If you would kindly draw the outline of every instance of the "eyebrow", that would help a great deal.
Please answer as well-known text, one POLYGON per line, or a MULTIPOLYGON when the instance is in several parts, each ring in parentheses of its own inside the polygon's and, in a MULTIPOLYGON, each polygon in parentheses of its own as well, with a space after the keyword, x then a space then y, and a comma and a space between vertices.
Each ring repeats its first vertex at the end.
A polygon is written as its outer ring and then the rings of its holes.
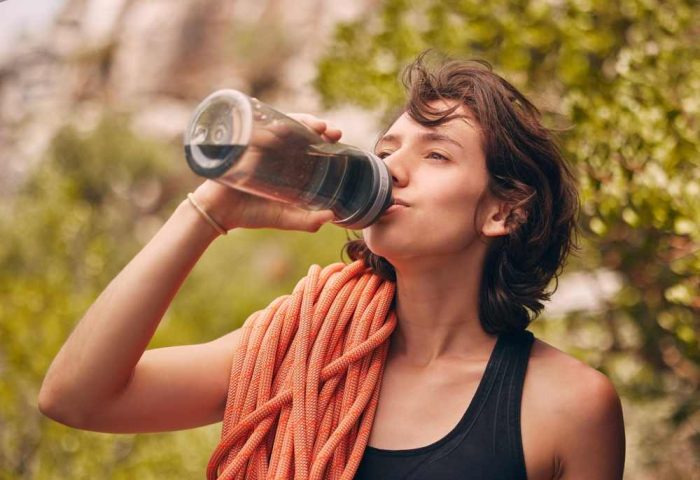
MULTIPOLYGON (((447 135, 436 132, 430 131, 432 132, 425 132, 418 135, 422 141, 438 141, 450 143, 460 148, 464 148, 461 144, 447 135)), ((386 134, 377 142, 377 146, 385 142, 395 142, 400 143, 400 136, 393 134, 386 134)))

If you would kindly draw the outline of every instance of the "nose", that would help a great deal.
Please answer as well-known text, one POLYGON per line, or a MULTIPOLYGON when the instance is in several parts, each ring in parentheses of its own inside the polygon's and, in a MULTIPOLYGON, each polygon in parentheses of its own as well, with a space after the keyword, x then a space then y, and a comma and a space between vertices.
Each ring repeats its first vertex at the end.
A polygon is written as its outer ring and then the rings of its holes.
POLYGON ((392 185, 395 187, 403 187, 407 184, 408 178, 408 172, 401 157, 405 157, 405 155, 397 151, 386 157, 383 160, 389 171, 392 177, 392 185))

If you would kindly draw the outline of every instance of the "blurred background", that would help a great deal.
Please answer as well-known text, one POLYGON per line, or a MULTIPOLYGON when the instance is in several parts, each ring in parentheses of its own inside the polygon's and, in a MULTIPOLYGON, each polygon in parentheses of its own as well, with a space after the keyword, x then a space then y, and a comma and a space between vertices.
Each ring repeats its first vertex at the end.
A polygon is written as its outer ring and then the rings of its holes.
MULTIPOLYGON (((327 118, 344 130, 344 140, 368 149, 388 112, 402 101, 398 72, 418 53, 429 46, 456 56, 485 59, 541 107, 548 125, 561 129, 561 145, 577 171, 583 201, 581 252, 570 259, 552 301, 531 328, 539 337, 609 375, 622 395, 628 442, 626 479, 690 479, 700 471, 700 47, 700 3, 696 0, 346 0, 342 3, 320 0, 5 0, 0 7, 0 479, 111 478, 203 478, 206 463, 219 438, 220 425, 166 434, 110 435, 73 430, 42 417, 37 411, 37 392, 51 360, 91 302, 164 222, 185 194, 201 182, 186 167, 180 141, 191 110, 211 91, 224 87, 240 89, 287 112, 304 111, 327 118)), ((151 347, 207 341, 240 326, 249 315, 290 290, 311 264, 338 262, 347 231, 327 225, 315 234, 261 230, 236 231, 214 243, 195 268, 157 331, 151 347)))

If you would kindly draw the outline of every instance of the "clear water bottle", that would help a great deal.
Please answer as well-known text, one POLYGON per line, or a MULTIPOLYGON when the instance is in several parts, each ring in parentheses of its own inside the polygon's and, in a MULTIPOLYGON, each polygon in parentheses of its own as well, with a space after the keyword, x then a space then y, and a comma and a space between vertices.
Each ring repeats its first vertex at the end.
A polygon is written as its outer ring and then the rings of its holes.
POLYGON ((195 110, 184 137, 186 158, 191 169, 199 175, 248 193, 291 204, 310 210, 333 210, 336 218, 333 223, 351 229, 361 229, 375 222, 391 203, 391 176, 384 162, 373 154, 343 143, 328 143, 320 136, 302 124, 259 101, 235 90, 220 90, 207 97, 195 110))

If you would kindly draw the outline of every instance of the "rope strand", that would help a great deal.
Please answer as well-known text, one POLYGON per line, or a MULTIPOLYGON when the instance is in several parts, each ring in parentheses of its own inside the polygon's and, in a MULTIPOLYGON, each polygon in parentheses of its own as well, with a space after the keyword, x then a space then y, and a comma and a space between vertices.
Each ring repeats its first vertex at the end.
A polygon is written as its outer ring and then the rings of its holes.
POLYGON ((355 474, 368 441, 377 406, 382 375, 388 351, 388 340, 396 325, 395 313, 391 308, 396 285, 375 275, 359 260, 349 265, 337 263, 324 267, 312 264, 306 276, 298 282, 291 295, 279 296, 266 308, 251 315, 244 323, 241 341, 233 355, 227 402, 223 420, 221 441, 212 454, 207 469, 208 480, 259 480, 289 478, 296 480, 351 480, 355 474))

